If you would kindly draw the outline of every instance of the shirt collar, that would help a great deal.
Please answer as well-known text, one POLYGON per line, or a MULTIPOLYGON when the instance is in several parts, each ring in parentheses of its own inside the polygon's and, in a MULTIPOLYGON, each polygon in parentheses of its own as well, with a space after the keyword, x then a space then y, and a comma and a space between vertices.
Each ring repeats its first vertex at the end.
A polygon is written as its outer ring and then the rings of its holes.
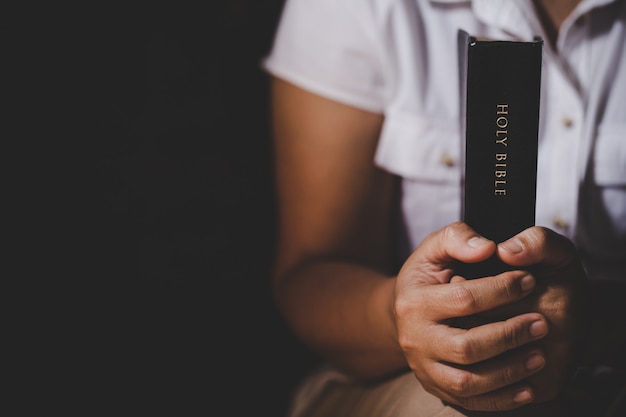
MULTIPOLYGON (((470 3, 473 11, 477 19, 489 26, 497 27, 516 38, 530 40, 534 38, 539 30, 537 19, 533 10, 532 0, 509 0, 505 1, 499 0, 429 0, 433 3, 448 4, 466 4, 470 3)), ((574 20, 594 9, 600 7, 616 2, 617 0, 582 0, 569 18, 574 20)))
MULTIPOLYGON (((590 5, 590 8, 606 5, 614 2, 618 0, 583 0, 580 4, 590 5)), ((433 3, 471 3, 473 0, 429 0, 433 3)), ((496 0, 495 3, 507 3, 496 0)))
POLYGON ((489 26, 500 28, 514 37, 533 39, 534 35, 532 28, 529 25, 529 16, 532 16, 533 12, 528 6, 532 6, 531 0, 508 0, 504 1, 500 0, 429 0, 433 3, 444 4, 470 4, 474 14, 478 20, 489 26))

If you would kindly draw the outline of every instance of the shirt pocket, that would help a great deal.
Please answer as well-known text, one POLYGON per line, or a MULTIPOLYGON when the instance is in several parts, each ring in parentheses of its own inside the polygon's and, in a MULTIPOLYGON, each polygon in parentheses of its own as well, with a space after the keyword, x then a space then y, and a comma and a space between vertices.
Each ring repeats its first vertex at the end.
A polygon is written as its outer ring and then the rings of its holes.
POLYGON ((386 114, 383 128, 375 157, 376 164, 386 170, 409 180, 440 184, 460 185, 461 176, 461 146, 458 122, 454 120, 435 119, 398 113, 386 114))
MULTIPOLYGON (((403 114, 395 113, 386 116, 375 158, 376 164, 383 169, 402 178, 401 221, 399 225, 407 239, 408 251, 412 250, 430 233, 452 222, 460 219, 461 203, 461 146, 458 122, 403 114)), ((400 253, 402 257, 408 253, 400 253)))

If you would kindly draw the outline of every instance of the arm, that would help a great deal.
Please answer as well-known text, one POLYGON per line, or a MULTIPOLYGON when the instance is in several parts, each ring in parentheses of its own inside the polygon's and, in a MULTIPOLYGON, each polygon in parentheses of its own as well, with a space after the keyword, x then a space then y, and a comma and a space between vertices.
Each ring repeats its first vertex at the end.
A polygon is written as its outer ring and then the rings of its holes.
POLYGON ((382 115, 369 113, 313 95, 276 78, 273 84, 273 117, 279 210, 279 230, 277 255, 273 286, 277 304, 298 337, 314 349, 345 370, 365 377, 384 374, 406 367, 402 353, 393 342, 394 336, 390 308, 394 281, 387 279, 390 211, 393 189, 393 177, 374 167, 372 160, 383 120, 382 115))

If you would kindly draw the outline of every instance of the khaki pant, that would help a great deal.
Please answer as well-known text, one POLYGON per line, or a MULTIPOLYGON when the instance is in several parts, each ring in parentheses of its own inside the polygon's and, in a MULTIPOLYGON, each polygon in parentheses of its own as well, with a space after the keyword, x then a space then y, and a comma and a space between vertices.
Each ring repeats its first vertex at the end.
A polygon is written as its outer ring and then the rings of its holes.
POLYGON ((422 386, 412 373, 408 372, 379 384, 373 385, 362 385, 353 383, 328 370, 320 370, 305 380, 296 393, 289 417, 470 417, 499 417, 541 417, 572 416, 564 411, 557 411, 557 405, 552 403, 548 404, 525 406, 509 412, 470 412, 445 405, 441 400, 425 391, 422 386))

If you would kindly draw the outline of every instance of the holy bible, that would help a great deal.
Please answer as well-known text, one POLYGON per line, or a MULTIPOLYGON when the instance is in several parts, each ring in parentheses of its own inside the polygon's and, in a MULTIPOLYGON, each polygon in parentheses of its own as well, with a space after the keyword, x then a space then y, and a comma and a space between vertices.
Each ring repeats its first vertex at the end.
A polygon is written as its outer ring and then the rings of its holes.
MULTIPOLYGON (((461 97, 461 132, 465 134, 463 142, 464 166, 462 208, 463 221, 484 236, 498 243, 502 242, 535 224, 539 110, 543 40, 538 37, 533 41, 511 41, 484 39, 472 36, 460 29, 458 37, 461 97)), ((459 273, 467 279, 493 275, 511 269, 495 257, 485 262, 461 265, 459 273)))

